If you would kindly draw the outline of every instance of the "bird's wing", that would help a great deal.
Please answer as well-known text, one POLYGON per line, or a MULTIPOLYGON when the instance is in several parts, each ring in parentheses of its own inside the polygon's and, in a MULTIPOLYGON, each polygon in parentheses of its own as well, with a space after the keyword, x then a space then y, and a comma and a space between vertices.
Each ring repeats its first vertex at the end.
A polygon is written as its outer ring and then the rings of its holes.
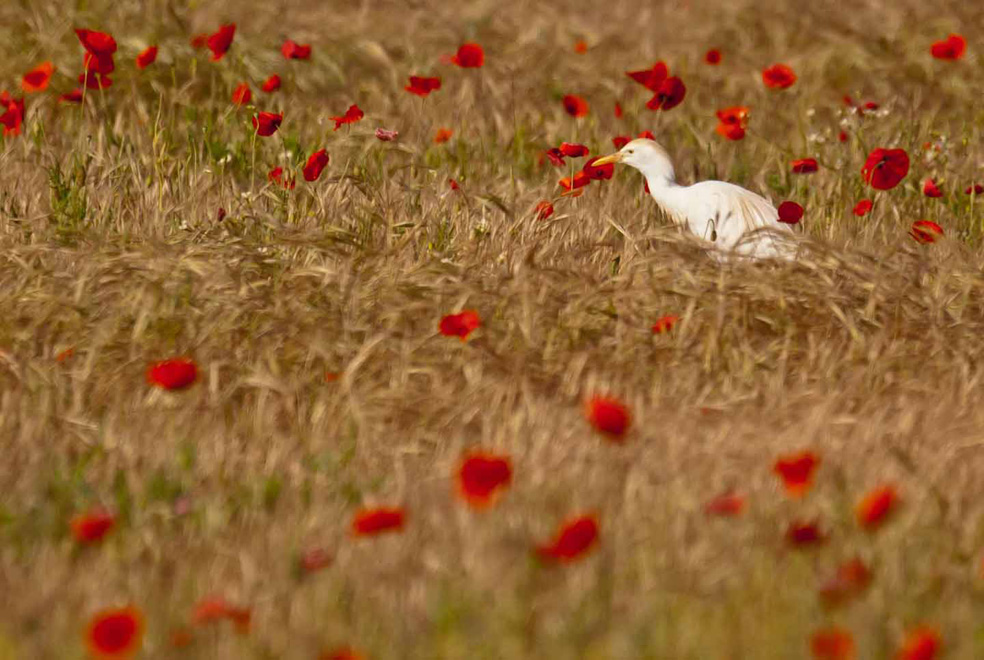
POLYGON ((778 221, 778 210, 762 196, 736 185, 719 181, 708 181, 691 186, 704 202, 703 212, 712 223, 718 239, 716 243, 722 248, 762 256, 785 256, 788 250, 780 244, 784 235, 791 235, 791 229, 778 221))

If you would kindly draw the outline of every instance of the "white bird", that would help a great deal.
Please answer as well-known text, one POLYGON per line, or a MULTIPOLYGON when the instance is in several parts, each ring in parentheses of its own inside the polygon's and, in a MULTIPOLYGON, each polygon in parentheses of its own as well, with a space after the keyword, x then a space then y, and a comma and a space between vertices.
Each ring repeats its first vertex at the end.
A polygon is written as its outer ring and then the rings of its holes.
POLYGON ((731 183, 713 180, 682 186, 676 182, 673 165, 665 149, 653 140, 641 138, 628 142, 618 152, 596 160, 592 165, 597 166, 612 163, 621 163, 637 169, 645 176, 651 196, 672 222, 687 229, 696 236, 708 242, 713 255, 720 260, 729 256, 794 259, 796 251, 792 239, 793 233, 789 226, 779 222, 777 209, 764 197, 731 183))

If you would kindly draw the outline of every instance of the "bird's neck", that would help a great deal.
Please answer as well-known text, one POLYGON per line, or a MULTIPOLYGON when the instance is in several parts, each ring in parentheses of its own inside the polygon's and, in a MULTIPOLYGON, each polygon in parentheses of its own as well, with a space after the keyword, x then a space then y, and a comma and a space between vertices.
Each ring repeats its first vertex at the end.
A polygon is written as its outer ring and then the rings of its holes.
POLYGON ((646 180, 651 196, 676 225, 686 223, 686 215, 680 207, 678 193, 683 187, 676 183, 672 174, 658 173, 660 174, 646 174, 646 180))
POLYGON ((664 203, 672 203, 676 196, 677 191, 682 187, 675 180, 672 173, 668 175, 664 173, 652 173, 645 176, 651 195, 657 202, 664 203))

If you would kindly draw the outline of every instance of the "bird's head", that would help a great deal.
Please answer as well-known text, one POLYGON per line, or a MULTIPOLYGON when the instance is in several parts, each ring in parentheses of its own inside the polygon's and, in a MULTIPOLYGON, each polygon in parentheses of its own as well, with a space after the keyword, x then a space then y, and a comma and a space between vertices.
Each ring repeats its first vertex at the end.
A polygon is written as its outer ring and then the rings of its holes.
POLYGON ((665 178, 674 181, 675 175, 672 163, 665 149, 652 139, 640 138, 631 141, 626 144, 617 152, 594 161, 593 165, 597 166, 612 163, 619 163, 628 165, 640 171, 648 178, 665 178))

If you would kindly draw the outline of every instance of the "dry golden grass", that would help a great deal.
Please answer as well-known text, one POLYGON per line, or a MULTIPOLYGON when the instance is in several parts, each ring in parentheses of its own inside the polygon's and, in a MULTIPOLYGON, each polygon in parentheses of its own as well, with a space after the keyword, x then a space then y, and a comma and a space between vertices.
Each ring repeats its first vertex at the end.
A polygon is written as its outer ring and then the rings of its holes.
POLYGON ((968 3, 835 3, 679 2, 640 8, 637 2, 299 2, 197 3, 94 0, 78 11, 56 0, 11 0, 0 6, 1 88, 16 91, 20 74, 47 58, 59 68, 50 91, 29 97, 24 134, 0 149, 0 658, 79 658, 87 617, 105 606, 133 602, 146 615, 145 657, 316 658, 320 650, 350 644, 372 658, 807 658, 811 632, 834 623, 852 630, 862 658, 892 657, 905 631, 922 622, 940 628, 949 658, 983 657, 984 425, 980 356, 984 319, 980 205, 962 189, 981 175, 980 12, 968 3), (800 263, 719 266, 659 218, 635 171, 621 170, 539 222, 531 209, 556 195, 560 171, 536 161, 542 150, 568 139, 607 154, 612 136, 654 129, 676 159, 680 180, 722 178, 807 207, 802 232, 813 247, 800 263), (452 475, 463 451, 475 446, 510 455, 514 483, 494 509, 475 514, 455 498, 452 475), (73 26, 110 30, 120 43, 114 87, 81 108, 57 104, 82 61, 73 26), (597 550, 578 564, 553 568, 537 565, 530 553, 567 516, 596 510, 602 532, 597 550), (253 631, 204 630, 186 650, 170 648, 170 631, 187 624, 196 601, 214 592, 253 608, 253 631), (850 208, 867 194, 858 170, 875 146, 906 148, 914 164, 902 187, 879 195, 872 215, 856 219, 850 208), (647 96, 622 73, 663 58, 689 85, 686 102, 659 119, 642 106, 647 96), (833 612, 822 608, 816 589, 840 562, 857 554, 873 567, 873 586, 855 602, 833 612), (624 446, 605 442, 583 420, 582 400, 609 391, 631 406, 634 426, 624 446), (787 499, 771 469, 777 455, 810 448, 822 457, 815 488, 802 500, 787 499), (896 483, 904 507, 875 535, 857 529, 853 505, 872 486, 896 483), (147 387, 147 363, 175 355, 191 355, 201 367, 200 383, 180 394, 147 387), (406 531, 369 540, 347 534, 354 511, 373 504, 406 506, 406 531), (296 165, 321 146, 332 155, 323 179, 285 194, 265 181, 270 167, 296 165), (68 519, 96 503, 115 510, 119 525, 99 547, 79 548, 69 535, 68 519), (233 111, 228 96, 246 79, 259 109, 287 112, 280 136, 252 143, 248 110, 233 111), (239 24, 227 59, 214 64, 188 46, 190 34, 214 30, 224 20, 239 24), (740 104, 753 108, 749 137, 734 144, 714 135, 715 109, 740 104), (878 101, 888 113, 851 124, 851 142, 838 143, 844 93, 878 101), (440 316, 464 308, 478 309, 483 325, 465 344, 436 333, 440 316), (790 520, 819 518, 830 539, 815 550, 794 550, 783 539, 790 520), (737 519, 707 519, 703 504, 729 488, 748 496, 748 511, 737 519), (954 64, 930 59, 929 43, 957 30, 971 42, 968 57, 954 64), (460 71, 437 61, 469 38, 486 47, 487 65, 460 71), (758 71, 777 60, 793 65, 800 82, 781 94, 763 90, 758 71), (423 101, 402 91, 408 74, 441 74, 445 88, 423 101), (913 219, 939 221, 948 240, 922 247, 905 235, 913 219), (330 550, 332 565, 301 579, 295 569, 299 553, 314 546, 330 550), (312 62, 286 64, 278 52, 284 36, 315 45, 312 62), (363 121, 336 134, 328 120, 356 101, 368 113, 363 121), (584 94, 593 114, 575 122, 560 109, 563 93, 584 94), (161 43, 159 64, 138 75, 131 58, 148 43, 161 43), (787 163, 807 155, 822 161, 820 173, 796 177, 787 163), (937 176, 948 194, 938 201, 920 196, 924 177, 937 176), (669 312, 683 317, 670 334, 652 335, 651 323, 669 312), (259 93, 259 82, 278 70, 286 88, 274 97, 259 93), (724 65, 707 68, 700 59, 711 45, 723 48, 724 65), (400 130, 399 142, 383 144, 371 135, 377 126, 400 130), (921 144, 945 140, 945 149, 929 162, 921 144), (430 141, 438 126, 455 130, 446 146, 430 141), (579 37, 591 45, 585 56, 572 51, 579 37), (616 99, 627 109, 621 122, 611 112, 616 99))

